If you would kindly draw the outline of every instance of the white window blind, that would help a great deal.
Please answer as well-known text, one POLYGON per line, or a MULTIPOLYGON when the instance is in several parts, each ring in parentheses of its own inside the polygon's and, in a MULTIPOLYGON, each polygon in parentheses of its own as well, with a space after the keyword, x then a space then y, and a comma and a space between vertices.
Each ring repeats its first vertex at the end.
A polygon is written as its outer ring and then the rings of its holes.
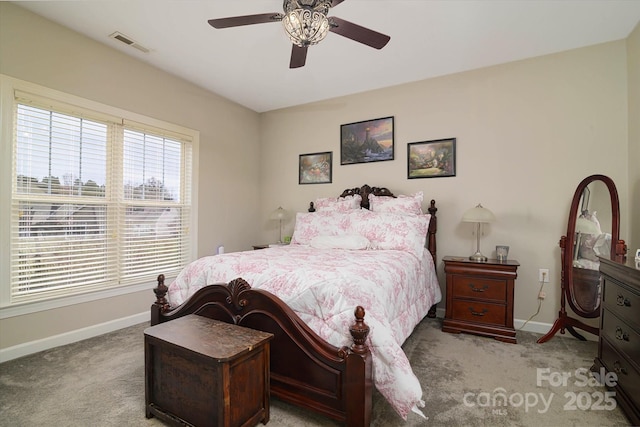
POLYGON ((149 281, 160 273, 169 274, 177 272, 189 261, 191 204, 191 142, 187 136, 177 136, 175 132, 149 126, 148 131, 139 123, 129 126, 125 119, 111 120, 105 115, 35 101, 23 95, 16 99, 14 117, 14 157, 11 217, 10 304, 36 301, 149 281))
POLYGON ((122 250, 121 264, 123 279, 128 281, 140 276, 152 275, 164 271, 174 271, 183 265, 188 252, 188 245, 183 236, 188 233, 188 223, 190 212, 186 199, 185 183, 183 171, 186 167, 183 157, 183 144, 177 141, 125 128, 123 136, 123 179, 124 199, 120 209, 120 216, 125 218, 122 239, 120 239, 122 250))

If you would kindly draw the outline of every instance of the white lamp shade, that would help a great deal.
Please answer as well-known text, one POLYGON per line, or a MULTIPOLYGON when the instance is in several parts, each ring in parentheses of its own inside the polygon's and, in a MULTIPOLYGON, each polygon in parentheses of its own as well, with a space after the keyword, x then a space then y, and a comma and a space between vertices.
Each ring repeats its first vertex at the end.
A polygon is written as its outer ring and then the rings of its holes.
POLYGON ((277 209, 273 211, 270 215, 270 219, 273 220, 285 220, 287 219, 289 215, 288 211, 287 211, 281 207, 278 207, 277 209))
POLYGON ((576 232, 579 232, 583 234, 587 234, 600 235, 601 232, 596 224, 592 221, 583 217, 579 217, 576 222, 576 232))
POLYGON ((495 219, 495 215, 489 210, 485 208, 479 203, 477 206, 465 212, 462 218, 462 222, 485 223, 493 222, 495 219))

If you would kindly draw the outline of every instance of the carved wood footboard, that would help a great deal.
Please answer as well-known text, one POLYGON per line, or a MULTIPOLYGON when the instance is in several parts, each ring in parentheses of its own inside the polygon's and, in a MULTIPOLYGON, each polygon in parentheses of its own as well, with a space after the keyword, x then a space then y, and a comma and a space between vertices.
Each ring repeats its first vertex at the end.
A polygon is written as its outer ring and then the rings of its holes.
POLYGON ((165 298, 168 287, 164 284, 164 275, 159 275, 158 287, 154 289, 157 299, 151 309, 151 325, 157 324, 189 314, 195 314, 255 329, 273 333, 274 338, 271 344, 271 394, 284 401, 306 408, 344 423, 348 426, 366 426, 370 425, 372 398, 372 361, 370 351, 364 344, 370 329, 364 322, 364 309, 359 306, 355 309, 355 324, 349 329, 354 342, 350 347, 338 348, 327 343, 314 332, 278 297, 268 292, 251 288, 247 282, 239 278, 227 284, 217 284, 204 287, 175 309, 171 310, 165 298))

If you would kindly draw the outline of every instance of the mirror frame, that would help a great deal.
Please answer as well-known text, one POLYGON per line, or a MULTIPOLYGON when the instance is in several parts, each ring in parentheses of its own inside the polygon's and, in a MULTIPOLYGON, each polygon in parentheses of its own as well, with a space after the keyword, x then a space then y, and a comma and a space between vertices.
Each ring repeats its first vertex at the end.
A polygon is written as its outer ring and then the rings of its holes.
POLYGON ((616 187, 614 183, 609 177, 602 175, 591 175, 580 182, 574 194, 569 213, 569 217, 566 236, 563 236, 565 240, 562 257, 562 279, 564 283, 565 298, 567 299, 572 310, 581 317, 588 318, 595 318, 600 316, 600 303, 592 311, 585 311, 576 301, 574 289, 574 279, 573 275, 574 271, 573 263, 576 240, 576 225, 577 219, 582 208, 581 204, 584 191, 592 183, 598 181, 603 182, 606 186, 609 192, 611 205, 611 238, 610 259, 619 262, 623 261, 619 257, 618 248, 620 225, 620 216, 619 199, 616 187))
MULTIPOLYGON (((581 340, 587 340, 573 329, 578 328, 599 336, 599 328, 585 324, 580 320, 568 316, 566 309, 567 299, 571 308, 578 316, 585 318, 595 318, 600 316, 600 302, 594 310, 588 311, 582 310, 577 303, 574 295, 573 272, 573 266, 574 250, 576 241, 575 232, 578 215, 578 209, 582 208, 581 203, 584 190, 593 182, 600 181, 605 184, 609 192, 611 204, 611 250, 610 257, 613 261, 622 263, 626 262, 626 245, 624 241, 619 239, 620 217, 619 199, 615 183, 607 176, 596 174, 587 177, 581 181, 575 191, 571 204, 566 235, 561 237, 559 244, 561 249, 561 308, 558 316, 549 332, 537 340, 537 343, 543 343, 549 340, 559 331, 564 334, 566 329, 575 337, 581 340)), ((596 286, 601 286, 599 282, 596 286)))

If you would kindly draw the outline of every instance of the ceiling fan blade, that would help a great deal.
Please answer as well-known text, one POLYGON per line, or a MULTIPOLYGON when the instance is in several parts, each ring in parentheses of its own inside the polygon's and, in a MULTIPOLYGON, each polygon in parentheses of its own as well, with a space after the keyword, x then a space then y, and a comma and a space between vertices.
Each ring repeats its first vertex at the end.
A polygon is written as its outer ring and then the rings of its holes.
POLYGON ((304 66, 306 62, 308 47, 300 47, 294 44, 292 50, 290 62, 290 68, 299 68, 304 66))
POLYGON ((390 38, 389 36, 336 17, 330 17, 329 19, 331 26, 330 31, 345 37, 369 46, 377 49, 381 49, 389 42, 390 38))
POLYGON ((331 8, 332 6, 332 8, 338 5, 344 1, 345 0, 332 0, 331 8))
POLYGON ((213 19, 208 20, 208 22, 213 28, 219 29, 249 25, 273 22, 278 22, 283 19, 283 15, 279 13, 265 13, 261 14, 238 16, 225 18, 213 19))

